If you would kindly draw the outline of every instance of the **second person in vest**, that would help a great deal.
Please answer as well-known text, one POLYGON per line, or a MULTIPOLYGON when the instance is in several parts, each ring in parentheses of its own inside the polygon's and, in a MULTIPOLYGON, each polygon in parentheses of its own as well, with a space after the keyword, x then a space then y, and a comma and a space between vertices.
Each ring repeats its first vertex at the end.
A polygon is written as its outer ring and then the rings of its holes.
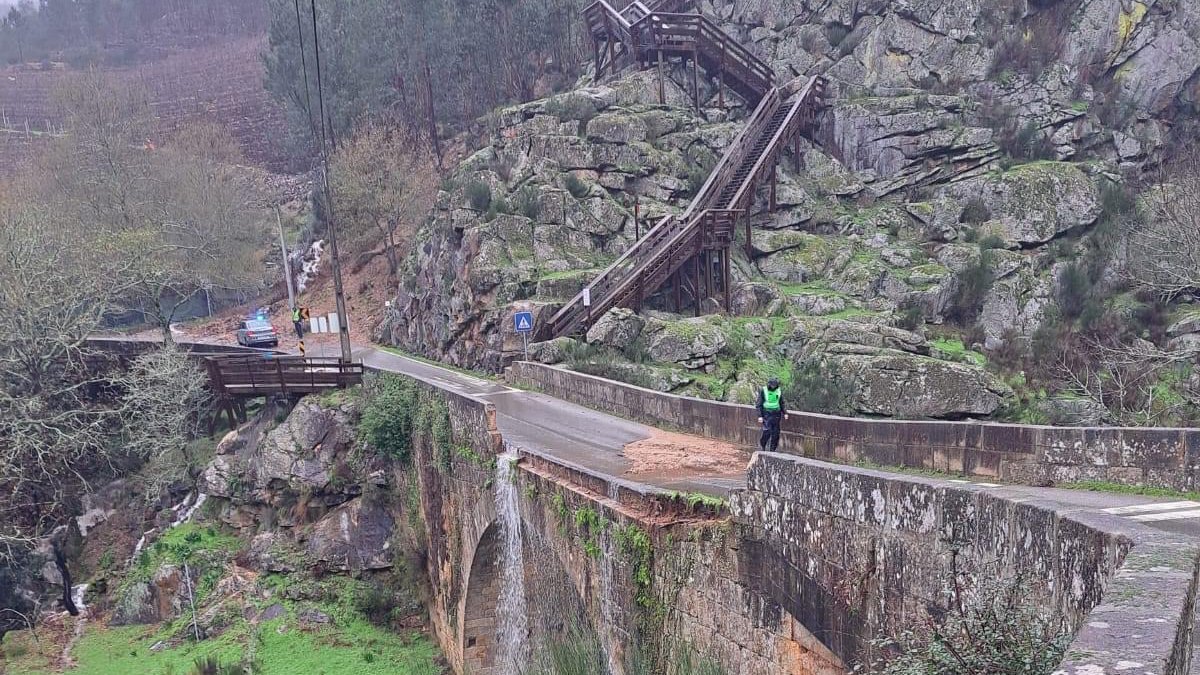
POLYGON ((777 450, 780 436, 780 421, 788 417, 779 380, 771 377, 766 386, 759 391, 756 407, 759 415, 759 422, 762 426, 762 434, 760 440, 760 450, 773 452, 777 450))

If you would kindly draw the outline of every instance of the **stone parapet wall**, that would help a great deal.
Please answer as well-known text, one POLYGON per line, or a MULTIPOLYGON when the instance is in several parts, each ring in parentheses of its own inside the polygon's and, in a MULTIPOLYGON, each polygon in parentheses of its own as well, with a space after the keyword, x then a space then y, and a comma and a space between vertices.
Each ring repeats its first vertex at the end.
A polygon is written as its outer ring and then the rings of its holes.
MULTIPOLYGON (((1156 428, 1068 428, 976 422, 910 421, 852 418, 797 412, 782 424, 780 452, 847 463, 861 462, 936 470, 1036 485, 1091 480, 1147 485, 1179 490, 1200 489, 1200 429, 1156 428)), ((757 445, 759 429, 753 407, 666 394, 556 367, 519 361, 507 373, 513 384, 530 387, 559 398, 639 422, 751 446, 757 445)))
POLYGON ((950 487, 927 480, 854 469, 779 454, 759 453, 751 466, 747 490, 732 493, 731 509, 744 537, 739 550, 763 595, 778 599, 784 609, 849 664, 869 655, 871 639, 895 636, 946 610, 954 587, 969 599, 973 589, 989 580, 1020 579, 1023 597, 1049 608, 1077 634, 1062 668, 1064 673, 1101 673, 1134 663, 1153 673, 1184 673, 1192 651, 1191 630, 1195 606, 1197 545, 1113 517, 1065 511, 1054 503, 1019 502, 970 486, 950 487))

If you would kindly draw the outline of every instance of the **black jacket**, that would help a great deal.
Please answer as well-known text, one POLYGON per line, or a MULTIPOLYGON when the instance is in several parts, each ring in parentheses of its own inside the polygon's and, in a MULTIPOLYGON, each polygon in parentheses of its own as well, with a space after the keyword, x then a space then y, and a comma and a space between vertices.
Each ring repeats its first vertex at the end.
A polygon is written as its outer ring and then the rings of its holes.
MULTIPOLYGON (((756 408, 760 417, 764 417, 769 413, 764 408, 765 401, 763 388, 759 388, 757 396, 756 408)), ((780 399, 780 409, 777 413, 773 411, 769 414, 778 414, 783 415, 787 414, 786 404, 781 392, 780 399)))

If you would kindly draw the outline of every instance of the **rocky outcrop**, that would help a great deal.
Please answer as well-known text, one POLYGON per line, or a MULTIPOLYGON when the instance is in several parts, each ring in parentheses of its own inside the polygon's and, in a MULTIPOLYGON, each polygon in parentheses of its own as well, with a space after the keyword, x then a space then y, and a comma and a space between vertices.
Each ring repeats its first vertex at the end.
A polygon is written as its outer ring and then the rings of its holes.
POLYGON ((362 499, 357 499, 336 509, 312 526, 305 534, 306 552, 310 559, 323 568, 341 571, 357 571, 390 568, 392 564, 391 539, 395 525, 393 517, 386 508, 376 503, 367 503, 362 499))
POLYGON ((854 383, 854 408, 856 413, 913 419, 918 418, 944 418, 985 417, 995 412, 1012 394, 1011 389, 992 375, 978 368, 900 352, 883 352, 870 355, 840 355, 830 357, 854 383))
MULTIPOLYGON (((747 343, 737 322, 653 313, 678 307, 665 294, 645 296, 638 313, 623 309, 600 318, 586 334, 587 350, 566 341, 534 342, 529 357, 545 363, 567 363, 658 389, 737 400, 762 373, 819 353, 848 360, 865 392, 893 391, 898 380, 917 391, 911 404, 887 404, 882 395, 866 394, 859 407, 868 414, 947 417, 988 415, 1009 392, 975 360, 956 361, 923 341, 924 323, 979 352, 1026 344, 1056 311, 1058 282, 1068 262, 1092 249, 1097 224, 1111 224, 1121 182, 1154 163, 1197 104, 1200 69, 1194 4, 1097 0, 1000 6, 979 0, 955 3, 840 0, 701 0, 697 7, 774 67, 781 82, 821 74, 831 83, 815 137, 800 141, 778 166, 772 214, 760 206, 745 215, 751 245, 733 250, 731 314, 738 318, 775 317, 780 338, 747 343), (600 350, 604 363, 577 364, 580 356, 600 350), (933 391, 942 385, 963 395, 958 403, 933 391)), ((668 69, 665 106, 659 105, 656 71, 631 72, 546 99, 502 109, 491 117, 488 139, 453 172, 411 258, 409 273, 380 330, 383 340, 459 365, 495 370, 522 354, 523 342, 510 328, 514 310, 534 311, 539 326, 664 214, 680 211, 738 130, 747 107, 733 96, 727 109, 717 109, 713 84, 700 79, 701 111, 691 110, 691 81, 668 69)), ((718 312, 715 301, 701 299, 702 311, 718 312)), ((1200 343, 1189 331, 1175 344, 1200 343)))
POLYGON ((1008 245, 1014 247, 1029 247, 1044 244, 1070 231, 1078 231, 1096 222, 1101 213, 1099 191, 1093 179, 1074 164, 1059 162, 1039 162, 1015 167, 1007 171, 961 182, 945 189, 942 193, 946 198, 934 202, 934 220, 961 222, 974 219, 981 233, 998 235, 1008 245))
POLYGON ((645 73, 635 73, 609 85, 591 86, 548 99, 500 110, 489 144, 465 160, 451 176, 420 236, 423 242, 411 257, 404 285, 380 329, 382 339, 458 365, 498 370, 505 359, 519 354, 520 341, 505 324, 513 304, 532 299, 544 280, 601 268, 623 252, 643 230, 686 199, 704 176, 697 167, 711 166, 738 130, 737 124, 708 122, 685 109, 657 106, 657 85, 650 86, 645 73), (633 200, 637 195, 642 223, 635 226, 633 200))

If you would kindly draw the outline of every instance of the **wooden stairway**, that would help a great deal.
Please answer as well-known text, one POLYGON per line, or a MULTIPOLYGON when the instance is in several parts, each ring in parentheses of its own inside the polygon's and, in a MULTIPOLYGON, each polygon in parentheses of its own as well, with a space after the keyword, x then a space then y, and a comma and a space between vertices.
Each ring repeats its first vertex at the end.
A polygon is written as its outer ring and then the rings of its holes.
MULTIPOLYGON (((677 13, 687 0, 659 0, 648 5, 640 0, 635 0, 619 12, 605 0, 597 0, 585 10, 584 15, 593 42, 597 79, 601 76, 606 66, 614 75, 623 65, 637 64, 645 67, 658 64, 661 78, 663 65, 667 59, 678 58, 693 62, 693 68, 701 68, 719 80, 722 99, 726 85, 750 103, 755 105, 774 85, 774 73, 769 66, 702 15, 677 13)), ((698 82, 694 86, 699 107, 698 82)))
MULTIPOLYGON (((780 90, 774 87, 765 92, 747 124, 725 153, 683 215, 665 217, 551 318, 546 332, 553 338, 577 333, 615 306, 638 306, 673 276, 677 310, 682 289, 690 287, 694 299, 712 297, 713 290, 721 290, 728 310, 730 285, 729 255, 738 216, 751 208, 758 187, 772 174, 781 152, 813 120, 826 84, 822 78, 814 77, 786 103, 780 90)), ((750 235, 747 222, 747 246, 749 251, 750 235)), ((694 303, 697 313, 700 302, 694 303)))

